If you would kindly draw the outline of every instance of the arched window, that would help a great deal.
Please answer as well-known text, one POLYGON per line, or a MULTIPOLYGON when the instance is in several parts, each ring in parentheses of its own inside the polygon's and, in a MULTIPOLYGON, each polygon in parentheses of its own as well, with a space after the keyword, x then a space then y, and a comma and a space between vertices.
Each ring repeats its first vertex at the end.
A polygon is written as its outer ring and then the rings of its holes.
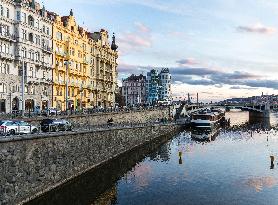
POLYGON ((22 56, 25 58, 27 58, 27 51, 25 47, 23 47, 22 50, 22 56))
POLYGON ((34 26, 34 19, 30 14, 28 17, 28 25, 33 26, 34 26))
POLYGON ((33 33, 29 33, 28 40, 33 43, 34 41, 34 37, 33 33))

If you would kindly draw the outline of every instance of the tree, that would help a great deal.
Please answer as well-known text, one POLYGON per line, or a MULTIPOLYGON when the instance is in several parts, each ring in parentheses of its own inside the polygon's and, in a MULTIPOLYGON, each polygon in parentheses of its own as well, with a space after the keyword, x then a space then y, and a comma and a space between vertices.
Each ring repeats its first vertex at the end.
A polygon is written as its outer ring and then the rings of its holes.
POLYGON ((117 94, 116 92, 115 99, 115 103, 117 103, 120 107, 125 106, 125 99, 123 95, 119 92, 117 94))

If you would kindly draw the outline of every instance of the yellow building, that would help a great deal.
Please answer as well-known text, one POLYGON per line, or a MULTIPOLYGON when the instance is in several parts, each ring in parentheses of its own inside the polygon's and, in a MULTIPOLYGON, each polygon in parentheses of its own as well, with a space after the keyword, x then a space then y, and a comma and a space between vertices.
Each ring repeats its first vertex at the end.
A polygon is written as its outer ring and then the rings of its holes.
POLYGON ((53 43, 54 57, 53 61, 55 64, 53 71, 53 107, 63 110, 70 109, 81 109, 99 105, 105 107, 114 105, 116 84, 117 80, 117 48, 114 37, 111 47, 108 41, 109 37, 107 32, 103 30, 99 32, 90 33, 77 24, 72 11, 71 11, 69 16, 65 16, 61 17, 56 14, 52 13, 54 19, 53 32, 53 43))

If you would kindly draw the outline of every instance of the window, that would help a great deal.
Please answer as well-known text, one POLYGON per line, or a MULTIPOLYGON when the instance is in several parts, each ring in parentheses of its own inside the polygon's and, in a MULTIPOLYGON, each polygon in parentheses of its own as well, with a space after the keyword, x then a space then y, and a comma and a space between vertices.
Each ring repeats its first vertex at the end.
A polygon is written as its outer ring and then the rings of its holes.
POLYGON ((62 40, 62 33, 61 32, 57 32, 56 35, 57 40, 62 40))
POLYGON ((30 14, 28 17, 28 25, 33 26, 34 26, 34 19, 30 14))
POLYGON ((18 11, 16 12, 17 18, 18 19, 16 20, 21 21, 21 15, 20 11, 18 11))
POLYGON ((0 83, 0 93, 7 93, 7 91, 6 84, 2 83, 0 83))
POLYGON ((4 9, 2 5, 0 5, 0 12, 1 16, 4 16, 4 9))
POLYGON ((30 67, 30 77, 32 77, 33 79, 34 75, 33 67, 30 67))
POLYGON ((7 7, 7 11, 6 16, 8 19, 10 17, 9 13, 9 9, 7 7))
POLYGON ((22 28, 23 37, 22 35, 23 39, 27 40, 27 31, 23 29, 22 28))
POLYGON ((25 24, 27 21, 26 13, 21 14, 23 15, 23 18, 25 24))
POLYGON ((30 88, 30 94, 33 95, 35 94, 35 88, 36 87, 32 86, 30 88))
POLYGON ((33 43, 34 41, 33 33, 29 33, 29 35, 28 40, 33 43))
POLYGON ((40 45, 40 36, 39 35, 35 35, 35 43, 38 45, 40 45))

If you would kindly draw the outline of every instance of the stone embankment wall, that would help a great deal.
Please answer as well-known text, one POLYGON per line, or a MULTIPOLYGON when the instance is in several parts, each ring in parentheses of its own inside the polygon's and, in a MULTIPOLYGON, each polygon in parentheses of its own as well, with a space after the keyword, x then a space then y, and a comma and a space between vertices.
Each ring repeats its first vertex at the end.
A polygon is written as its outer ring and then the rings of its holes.
MULTIPOLYGON (((165 108, 152 110, 134 111, 127 112, 103 113, 92 114, 80 115, 65 116, 49 117, 50 118, 61 118, 66 119, 73 123, 79 124, 94 125, 102 125, 107 124, 108 119, 112 118, 115 123, 143 123, 152 122, 159 118, 168 118, 173 115, 173 108, 169 107, 170 108, 165 108)), ((43 118, 44 117, 37 117, 39 118, 23 119, 35 125, 38 125, 43 118)))
POLYGON ((177 125, 158 125, 154 126, 139 127, 119 129, 114 129, 90 132, 79 132, 57 133, 58 134, 19 137, 12 139, 0 139, 0 148, 0 204, 20 204, 29 200, 56 187, 81 174, 123 153, 143 144, 156 139, 160 136, 165 135, 173 135, 181 130, 181 126, 177 125))

